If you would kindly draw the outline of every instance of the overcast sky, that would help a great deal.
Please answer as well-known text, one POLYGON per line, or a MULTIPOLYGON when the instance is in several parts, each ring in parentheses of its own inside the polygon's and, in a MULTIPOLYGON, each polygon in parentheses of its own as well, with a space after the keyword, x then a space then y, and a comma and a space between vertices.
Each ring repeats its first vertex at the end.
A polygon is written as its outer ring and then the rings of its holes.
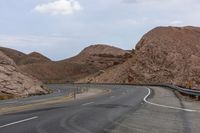
POLYGON ((108 44, 125 49, 132 49, 142 36, 144 34, 151 29, 158 26, 183 26, 187 25, 200 26, 200 0, 0 0, 0 45, 3 46, 17 49, 26 53, 34 51, 38 51, 54 60, 57 60, 72 56, 78 53, 83 48, 92 44, 108 44))

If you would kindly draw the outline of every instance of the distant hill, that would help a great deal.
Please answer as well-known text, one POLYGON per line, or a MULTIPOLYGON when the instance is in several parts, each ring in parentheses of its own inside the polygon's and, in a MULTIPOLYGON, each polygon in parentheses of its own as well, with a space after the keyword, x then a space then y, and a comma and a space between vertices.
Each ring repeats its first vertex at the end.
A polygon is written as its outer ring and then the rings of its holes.
POLYGON ((52 61, 43 55, 39 53, 35 52, 29 54, 25 54, 16 50, 1 47, 0 50, 1 51, 3 52, 12 59, 13 59, 16 64, 17 64, 19 69, 24 72, 37 78, 45 83, 66 83, 73 82, 80 79, 92 74, 102 72, 102 70, 104 70, 108 68, 116 65, 121 64, 129 58, 130 58, 131 54, 127 51, 111 46, 107 45, 103 45, 97 44, 99 45, 92 45, 84 49, 81 53, 74 57, 60 61, 52 61))
POLYGON ((89 75, 98 71, 95 67, 85 64, 72 63, 66 62, 56 62, 50 61, 52 62, 38 63, 23 65, 21 65, 20 68, 23 71, 31 75, 44 82, 45 83, 71 83, 79 79, 89 75))
POLYGON ((13 59, 16 64, 18 65, 22 65, 35 63, 46 62, 51 61, 50 59, 39 53, 35 52, 33 52, 29 54, 28 55, 19 51, 12 49, 8 48, 0 47, 0 51, 1 51, 6 55, 12 59, 13 59))
POLYGON ((68 62, 81 63, 88 64, 92 65, 101 70, 102 70, 106 69, 115 65, 122 64, 128 57, 129 59, 131 55, 129 51, 123 50, 119 48, 107 45, 99 44, 95 45, 92 45, 86 48, 82 51, 76 56, 69 59, 64 60, 65 63, 65 61, 68 62))
POLYGON ((122 64, 112 67, 108 69, 103 73, 96 75, 94 74, 90 76, 79 81, 80 82, 116 83, 167 83, 171 83, 183 86, 187 86, 188 82, 192 82, 193 88, 200 89, 200 27, 194 27, 188 26, 186 27, 158 27, 145 34, 139 42, 136 47, 136 48, 132 54, 132 58, 129 59, 122 64))
POLYGON ((33 52, 27 55, 22 58, 20 58, 22 59, 18 61, 18 65, 24 65, 29 64, 40 63, 52 61, 50 59, 41 54, 36 52, 33 52))
POLYGON ((0 51, 1 51, 6 55, 12 59, 13 59, 13 60, 17 65, 19 63, 21 59, 23 59, 26 55, 26 54, 16 50, 8 48, 2 47, 0 47, 0 51))

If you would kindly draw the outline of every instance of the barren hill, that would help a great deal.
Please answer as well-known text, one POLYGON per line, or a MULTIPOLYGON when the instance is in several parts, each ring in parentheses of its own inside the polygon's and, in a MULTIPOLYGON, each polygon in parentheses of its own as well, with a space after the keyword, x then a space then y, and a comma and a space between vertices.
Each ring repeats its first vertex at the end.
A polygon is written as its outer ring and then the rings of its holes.
POLYGON ((23 65, 20 66, 20 69, 25 72, 31 75, 44 82, 45 83, 67 83, 75 81, 78 79, 82 78, 98 71, 95 67, 85 64, 72 63, 66 62, 55 62, 51 61, 53 62, 38 63, 23 65))
POLYGON ((8 48, 0 47, 0 51, 1 51, 6 55, 12 59, 13 59, 16 64, 18 65, 22 65, 35 63, 46 62, 50 61, 50 59, 39 53, 35 52, 29 53, 31 54, 26 54, 16 50, 8 48))
POLYGON ((21 70, 28 73, 37 78, 45 83, 64 83, 73 82, 77 80, 92 74, 101 72, 103 70, 114 65, 123 63, 126 59, 129 54, 124 50, 106 45, 93 45, 91 46, 86 48, 78 55, 74 57, 64 60, 55 62, 51 61, 42 63, 37 63, 22 65, 20 67, 21 70))
POLYGON ((41 82, 36 79, 25 74, 18 70, 18 69, 14 61, 3 53, 3 52, 0 51, 0 99, 4 99, 21 97, 25 97, 30 95, 43 94, 48 93, 48 90, 44 88, 41 82))
POLYGON ((196 27, 158 27, 145 34, 142 38, 137 45, 132 58, 120 65, 114 67, 107 70, 103 74, 90 76, 78 82, 110 82, 117 83, 115 82, 122 83, 173 83, 179 85, 186 86, 189 82, 193 82, 193 88, 200 88, 200 28, 196 27))
POLYGON ((36 52, 33 52, 25 56, 19 61, 18 60, 18 65, 23 65, 36 63, 40 63, 52 61, 50 59, 41 54, 36 52))
POLYGON ((107 45, 99 44, 95 45, 92 45, 86 48, 82 51, 76 56, 69 59, 63 61, 79 63, 89 64, 92 65, 101 70, 102 70, 106 69, 115 65, 121 64, 129 58, 130 58, 131 54, 127 51, 123 50, 122 49, 107 45))
POLYGON ((13 60, 17 65, 19 61, 20 63, 20 60, 24 58, 26 55, 26 54, 16 50, 8 48, 2 47, 0 47, 0 51, 1 51, 10 58, 13 59, 13 60))

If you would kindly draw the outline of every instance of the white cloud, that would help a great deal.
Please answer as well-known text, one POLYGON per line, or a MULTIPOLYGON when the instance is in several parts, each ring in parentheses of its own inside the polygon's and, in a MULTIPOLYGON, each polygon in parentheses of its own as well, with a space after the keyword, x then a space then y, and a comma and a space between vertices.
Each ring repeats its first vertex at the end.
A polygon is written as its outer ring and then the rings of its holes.
POLYGON ((42 46, 57 45, 64 43, 70 39, 71 38, 66 37, 49 36, 43 36, 27 35, 4 35, 0 34, 0 45, 11 47, 19 46, 22 47, 26 46, 27 48, 27 45, 32 46, 30 47, 34 46, 38 47, 42 46))
POLYGON ((55 0, 55 1, 44 4, 37 5, 34 9, 36 11, 40 13, 45 13, 53 15, 66 15, 74 13, 76 11, 80 11, 82 8, 79 2, 75 0, 55 0))
POLYGON ((171 22, 170 21, 170 25, 174 25, 172 26, 176 25, 174 26, 180 26, 184 24, 184 22, 179 20, 175 20, 171 22))

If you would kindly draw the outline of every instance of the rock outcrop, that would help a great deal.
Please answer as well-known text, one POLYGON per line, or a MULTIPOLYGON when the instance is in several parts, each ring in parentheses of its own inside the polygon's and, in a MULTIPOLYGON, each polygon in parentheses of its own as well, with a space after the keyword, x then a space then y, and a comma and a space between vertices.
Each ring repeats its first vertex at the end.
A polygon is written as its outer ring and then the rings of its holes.
POLYGON ((142 38, 137 45, 135 50, 132 55, 132 58, 128 60, 124 63, 113 68, 107 70, 103 73, 99 75, 95 76, 91 76, 79 81, 80 82, 96 82, 101 83, 99 82, 126 83, 142 83, 140 84, 151 83, 153 84, 158 83, 172 83, 177 85, 186 86, 191 82, 194 89, 200 89, 200 28, 196 27, 158 27, 145 34, 142 38))
POLYGON ((17 98, 22 97, 26 97, 31 95, 44 94, 48 93, 48 89, 44 87, 42 83, 36 79, 25 74, 19 71, 14 61, 3 53, 3 52, 0 51, 0 99, 17 98))

